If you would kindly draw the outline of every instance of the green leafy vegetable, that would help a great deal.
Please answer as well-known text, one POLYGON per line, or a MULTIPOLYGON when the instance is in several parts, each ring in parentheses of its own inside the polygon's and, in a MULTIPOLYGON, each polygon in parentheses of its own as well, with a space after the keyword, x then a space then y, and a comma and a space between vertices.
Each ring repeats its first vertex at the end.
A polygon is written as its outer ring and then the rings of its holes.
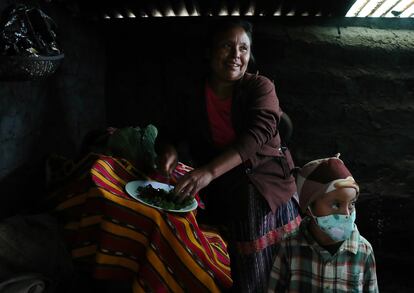
POLYGON ((140 169, 149 169, 154 166, 156 157, 157 156, 154 147, 156 138, 158 134, 157 128, 154 125, 150 124, 146 128, 134 127, 127 127, 118 129, 108 138, 107 147, 109 155, 121 157, 126 159, 140 169))
POLYGON ((166 191, 162 189, 153 187, 149 183, 149 185, 137 187, 137 191, 140 198, 147 203, 164 209, 175 210, 183 209, 189 206, 193 203, 193 197, 187 197, 181 202, 177 202, 177 195, 172 191, 166 191))

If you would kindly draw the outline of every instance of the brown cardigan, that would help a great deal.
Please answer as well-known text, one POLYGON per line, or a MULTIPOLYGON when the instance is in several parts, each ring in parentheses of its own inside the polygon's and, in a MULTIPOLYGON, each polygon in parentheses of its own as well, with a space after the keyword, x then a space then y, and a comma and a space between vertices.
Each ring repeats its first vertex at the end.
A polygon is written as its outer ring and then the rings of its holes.
MULTIPOLYGON (((279 134, 277 128, 282 112, 273 84, 267 77, 246 73, 242 79, 237 82, 232 102, 232 122, 237 136, 236 140, 230 147, 238 151, 244 163, 240 166, 213 181, 210 185, 217 181, 222 181, 221 184, 232 184, 241 177, 246 177, 258 190, 266 200, 273 212, 282 204, 289 200, 296 190, 294 179, 290 171, 294 166, 290 153, 281 151, 279 134)), ((192 160, 188 163, 198 166, 205 164, 217 155, 221 151, 214 148, 209 127, 204 95, 205 78, 200 81, 190 82, 188 88, 178 90, 178 94, 171 101, 167 114, 166 125, 160 129, 160 141, 168 140, 177 143, 188 140, 188 146, 192 160)))

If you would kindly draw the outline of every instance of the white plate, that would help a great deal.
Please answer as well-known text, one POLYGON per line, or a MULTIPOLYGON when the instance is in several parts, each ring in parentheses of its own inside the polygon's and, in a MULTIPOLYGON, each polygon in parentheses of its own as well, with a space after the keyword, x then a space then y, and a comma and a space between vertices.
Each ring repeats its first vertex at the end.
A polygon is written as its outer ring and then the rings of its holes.
POLYGON ((155 181, 149 181, 135 180, 137 181, 132 181, 127 183, 125 187, 126 192, 131 196, 140 202, 152 207, 166 211, 182 213, 191 211, 197 208, 197 202, 194 198, 192 203, 181 209, 166 209, 146 202, 139 196, 139 192, 137 191, 138 187, 150 185, 152 185, 153 188, 158 189, 162 189, 166 191, 169 191, 174 188, 173 186, 155 181))

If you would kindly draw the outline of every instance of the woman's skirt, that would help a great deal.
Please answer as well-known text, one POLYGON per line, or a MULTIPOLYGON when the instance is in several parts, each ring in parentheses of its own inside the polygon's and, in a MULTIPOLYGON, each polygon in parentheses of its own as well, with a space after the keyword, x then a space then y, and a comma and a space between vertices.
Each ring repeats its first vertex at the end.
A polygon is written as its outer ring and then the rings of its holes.
POLYGON ((240 219, 230 220, 226 226, 227 233, 228 247, 231 263, 231 268, 234 287, 232 292, 265 292, 267 289, 267 284, 272 266, 277 244, 283 239, 298 229, 301 220, 296 192, 288 202, 278 208, 276 212, 272 213, 267 203, 254 186, 249 183, 249 192, 247 197, 248 205, 247 217, 240 219))

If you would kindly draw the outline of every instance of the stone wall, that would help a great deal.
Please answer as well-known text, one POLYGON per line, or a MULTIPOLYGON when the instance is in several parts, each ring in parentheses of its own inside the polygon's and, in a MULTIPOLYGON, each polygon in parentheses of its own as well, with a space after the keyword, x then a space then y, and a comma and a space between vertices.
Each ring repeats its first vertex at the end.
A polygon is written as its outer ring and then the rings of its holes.
POLYGON ((414 32, 410 26, 389 27, 379 24, 367 26, 294 25, 278 27, 269 25, 259 26, 256 45, 258 58, 262 72, 274 79, 282 105, 294 122, 294 132, 290 145, 298 166, 314 159, 333 155, 339 151, 361 187, 361 193, 357 208, 357 222, 361 232, 373 245, 377 258, 382 289, 406 292, 411 286, 406 272, 410 263, 414 260, 410 253, 414 247, 414 238, 410 231, 414 231, 414 219, 410 216, 414 206, 414 152, 414 46, 414 32))

